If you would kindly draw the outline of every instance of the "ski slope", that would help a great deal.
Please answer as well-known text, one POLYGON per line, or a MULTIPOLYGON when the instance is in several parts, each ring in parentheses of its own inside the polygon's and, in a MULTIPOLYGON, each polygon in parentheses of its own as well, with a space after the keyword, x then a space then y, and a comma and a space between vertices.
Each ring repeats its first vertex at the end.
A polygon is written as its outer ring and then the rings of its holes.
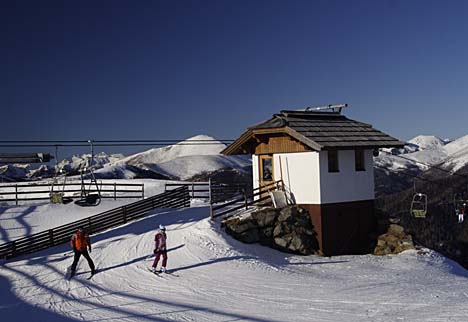
POLYGON ((197 207, 183 210, 155 214, 136 222, 92 236, 93 248, 91 255, 100 271, 90 280, 86 280, 89 270, 83 258, 78 267, 78 275, 69 282, 63 277, 73 258, 67 244, 3 263, 0 269, 0 315, 3 321, 281 321, 468 321, 466 306, 468 299, 468 272, 455 263, 429 250, 419 254, 413 250, 399 255, 380 257, 370 255, 326 257, 289 255, 257 245, 246 245, 232 239, 221 231, 218 224, 208 220, 208 207, 197 207), (167 226, 169 254, 168 266, 174 274, 159 277, 147 271, 152 263, 153 234, 160 223, 167 226))

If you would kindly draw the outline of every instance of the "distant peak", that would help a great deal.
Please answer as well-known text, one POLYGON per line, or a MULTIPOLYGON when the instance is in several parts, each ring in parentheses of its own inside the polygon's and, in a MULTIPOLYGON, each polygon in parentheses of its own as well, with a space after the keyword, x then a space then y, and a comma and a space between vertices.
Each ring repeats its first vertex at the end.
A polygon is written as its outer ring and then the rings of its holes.
POLYGON ((419 150, 434 149, 438 149, 445 145, 446 143, 441 139, 433 135, 419 135, 412 139, 408 141, 408 142, 417 146, 418 146, 419 150))
POLYGON ((217 141, 216 139, 208 135, 202 134, 200 134, 186 139, 183 141, 193 141, 202 140, 217 141))

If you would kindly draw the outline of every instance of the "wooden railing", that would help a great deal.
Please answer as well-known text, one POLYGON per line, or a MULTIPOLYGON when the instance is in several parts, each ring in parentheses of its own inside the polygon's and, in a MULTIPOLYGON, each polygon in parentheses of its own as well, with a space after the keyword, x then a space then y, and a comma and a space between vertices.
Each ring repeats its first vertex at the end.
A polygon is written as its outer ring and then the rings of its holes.
POLYGON ((190 206, 190 197, 187 187, 181 187, 176 189, 165 192, 161 194, 114 209, 70 223, 28 236, 0 245, 0 257, 5 259, 42 250, 51 247, 70 241, 71 236, 79 227, 83 228, 90 234, 100 232, 113 227, 121 225, 133 220, 147 216, 150 210, 161 208, 181 208, 190 206))
POLYGON ((211 180, 207 182, 195 182, 173 183, 165 183, 165 191, 169 191, 175 187, 179 187, 186 186, 189 190, 191 198, 202 199, 209 199, 210 204, 222 202, 230 199, 234 197, 243 193, 246 188, 246 184, 227 184, 213 183, 211 180))
POLYGON ((170 191, 176 188, 185 187, 187 187, 188 190, 191 198, 204 199, 209 199, 210 187, 210 182, 184 182, 180 183, 166 183, 165 186, 165 191, 170 191))
MULTIPOLYGON (((0 202, 10 202, 14 201, 17 206, 21 201, 50 200, 51 185, 50 183, 25 183, 21 184, 16 184, 0 185, 0 202)), ((121 183, 111 182, 107 183, 103 182, 98 182, 99 190, 102 198, 111 198, 115 200, 122 198, 144 198, 144 184, 130 183, 121 183)), ((63 192, 65 198, 79 198, 81 191, 81 182, 66 182, 65 189, 60 185, 54 185, 54 191, 63 192)), ((91 185, 89 181, 85 181, 85 187, 88 192, 92 193, 97 191, 95 185, 91 185)))
POLYGON ((214 218, 227 215, 233 212, 243 208, 248 209, 248 207, 265 201, 271 199, 271 198, 268 192, 276 190, 284 190, 282 180, 280 180, 266 185, 260 186, 254 189, 249 193, 244 190, 242 193, 242 195, 219 205, 215 205, 211 204, 210 209, 210 217, 214 218), (259 198, 255 199, 258 195, 259 198))

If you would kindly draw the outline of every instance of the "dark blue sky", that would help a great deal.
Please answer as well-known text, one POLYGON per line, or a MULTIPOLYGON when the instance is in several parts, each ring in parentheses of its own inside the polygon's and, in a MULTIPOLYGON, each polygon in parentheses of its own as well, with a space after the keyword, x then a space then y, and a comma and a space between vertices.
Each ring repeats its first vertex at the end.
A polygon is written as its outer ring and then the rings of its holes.
POLYGON ((181 1, 110 1, 2 1, 0 5, 0 102, 2 123, 0 133, 1 140, 59 140, 92 138, 96 140, 137 139, 177 139, 203 133, 221 139, 236 138, 248 126, 266 119, 279 110, 338 103, 349 103, 346 116, 366 122, 405 141, 418 134, 433 134, 443 137, 455 138, 467 134, 468 70, 468 1, 254 1, 181 1))

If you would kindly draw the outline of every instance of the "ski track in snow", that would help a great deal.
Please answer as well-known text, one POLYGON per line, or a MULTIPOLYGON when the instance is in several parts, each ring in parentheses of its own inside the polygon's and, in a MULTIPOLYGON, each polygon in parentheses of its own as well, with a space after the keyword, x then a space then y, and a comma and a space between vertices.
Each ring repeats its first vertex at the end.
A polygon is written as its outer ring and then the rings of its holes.
POLYGON ((468 272, 455 263, 430 250, 421 255, 414 251, 408 251, 398 255, 379 257, 370 255, 326 257, 289 255, 262 246, 243 244, 224 234, 217 223, 209 221, 207 207, 197 207, 177 211, 160 213, 93 236, 93 250, 91 255, 99 271, 90 281, 88 263, 81 258, 75 277, 68 281, 64 276, 73 259, 67 244, 40 252, 4 262, 0 268, 0 313, 3 321, 215 321, 376 321, 380 322, 401 321, 468 321, 466 305, 468 298, 468 272), (168 243, 168 267, 175 275, 165 274, 157 276, 148 271, 154 259, 152 255, 154 232, 160 223, 167 225, 168 243))

